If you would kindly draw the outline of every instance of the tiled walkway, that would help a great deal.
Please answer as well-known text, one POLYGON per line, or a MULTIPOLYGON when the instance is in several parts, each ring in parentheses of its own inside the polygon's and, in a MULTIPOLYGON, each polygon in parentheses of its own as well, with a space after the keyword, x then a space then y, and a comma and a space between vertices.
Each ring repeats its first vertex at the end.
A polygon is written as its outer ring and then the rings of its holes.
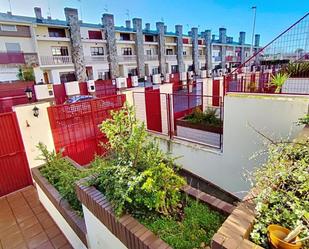
POLYGON ((9 195, 0 198, 0 249, 59 249, 57 248, 66 249, 72 248, 65 237, 51 218, 38 199, 37 193, 34 187, 31 186, 9 195))

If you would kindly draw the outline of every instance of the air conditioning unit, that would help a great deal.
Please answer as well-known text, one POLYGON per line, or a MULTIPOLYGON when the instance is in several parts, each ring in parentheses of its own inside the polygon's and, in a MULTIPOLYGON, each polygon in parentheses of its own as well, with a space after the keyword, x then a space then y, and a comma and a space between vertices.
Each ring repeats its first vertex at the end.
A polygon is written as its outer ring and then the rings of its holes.
POLYGON ((116 79, 116 85, 118 89, 125 88, 127 88, 127 83, 126 78, 121 78, 123 77, 119 78, 121 77, 117 78, 116 79))
POLYGON ((87 88, 89 93, 94 93, 96 90, 95 85, 95 81, 93 80, 88 80, 87 83, 87 88))
POLYGON ((138 76, 131 76, 132 85, 133 87, 137 87, 138 85, 138 76))
POLYGON ((77 81, 71 81, 73 82, 68 82, 64 83, 65 87, 65 89, 67 96, 72 96, 81 94, 80 93, 79 82, 77 81))
POLYGON ((187 79, 187 73, 186 72, 182 72, 181 74, 180 72, 180 80, 182 81, 186 81, 187 79))
POLYGON ((161 75, 159 74, 154 74, 156 75, 152 75, 152 78, 153 84, 161 84, 162 83, 161 80, 161 75))
POLYGON ((44 100, 52 98, 54 98, 53 84, 41 84, 39 85, 34 85, 34 89, 37 100, 44 100))

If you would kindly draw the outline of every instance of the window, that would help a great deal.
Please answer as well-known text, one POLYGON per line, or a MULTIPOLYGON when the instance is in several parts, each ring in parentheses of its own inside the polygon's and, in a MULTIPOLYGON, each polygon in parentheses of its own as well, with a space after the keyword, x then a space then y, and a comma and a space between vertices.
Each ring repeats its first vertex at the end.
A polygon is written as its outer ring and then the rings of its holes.
POLYGON ((5 43, 6 48, 7 52, 19 52, 21 51, 20 44, 18 43, 5 43))
POLYGON ((96 71, 98 72, 98 79, 105 80, 111 78, 109 76, 109 72, 107 71, 101 70, 96 71))
POLYGON ((166 49, 166 55, 173 55, 174 53, 173 54, 173 49, 166 49))
POLYGON ((131 68, 133 69, 128 69, 128 76, 137 76, 137 68, 131 68))
POLYGON ((152 67, 152 75, 159 74, 159 68, 158 67, 154 67, 153 69, 152 67))
POLYGON ((146 55, 152 55, 152 50, 151 49, 147 49, 146 51, 146 55))
POLYGON ((187 51, 183 51, 183 55, 187 55, 187 51))
POLYGON ((185 44, 189 44, 189 39, 187 38, 183 38, 183 43, 185 44))
POLYGON ((67 56, 69 55, 68 50, 68 48, 66 47, 52 47, 52 55, 55 56, 67 56))
POLYGON ((17 30, 17 29, 16 25, 11 25, 1 24, 0 27, 1 31, 3 31, 16 32, 17 30))
POLYGON ((49 36, 50 37, 66 37, 65 30, 66 29, 52 28, 48 28, 49 36))
POLYGON ((89 39, 93 39, 102 40, 102 32, 100 31, 93 31, 89 30, 88 33, 89 39))
POLYGON ((91 47, 91 56, 95 56, 104 55, 104 51, 103 47, 91 47))
POLYGON ((177 73, 178 73, 178 65, 171 65, 171 72, 172 74, 177 73))
POLYGON ((155 42, 155 36, 151 35, 145 35, 145 42, 155 42))
POLYGON ((120 40, 128 41, 132 40, 130 38, 130 34, 128 33, 120 33, 120 40))
POLYGON ((63 72, 65 73, 60 72, 59 75, 60 75, 60 79, 61 83, 72 82, 72 81, 76 81, 76 79, 75 72, 63 72))
POLYGON ((199 55, 203 55, 203 50, 199 50, 199 55))
POLYGON ((132 48, 122 48, 122 55, 132 55, 132 48))
POLYGON ((203 45, 203 40, 198 39, 200 40, 198 40, 198 45, 203 45))

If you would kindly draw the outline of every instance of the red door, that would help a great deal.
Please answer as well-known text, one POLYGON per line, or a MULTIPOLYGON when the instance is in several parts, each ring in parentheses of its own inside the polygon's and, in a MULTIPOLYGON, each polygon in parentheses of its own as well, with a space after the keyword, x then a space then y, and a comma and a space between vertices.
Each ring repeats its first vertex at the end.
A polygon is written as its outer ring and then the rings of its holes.
POLYGON ((220 104, 220 80, 213 80, 212 97, 213 95, 212 100, 212 105, 215 106, 219 106, 220 104))
POLYGON ((159 89, 154 89, 156 90, 149 90, 145 91, 145 99, 146 109, 147 125, 147 129, 153 131, 162 132, 162 127, 161 112, 160 93, 159 89))
POLYGON ((17 121, 15 113, 12 112, 0 114, 0 197, 27 186, 32 184, 32 181, 30 173, 29 167, 26 156, 17 121))

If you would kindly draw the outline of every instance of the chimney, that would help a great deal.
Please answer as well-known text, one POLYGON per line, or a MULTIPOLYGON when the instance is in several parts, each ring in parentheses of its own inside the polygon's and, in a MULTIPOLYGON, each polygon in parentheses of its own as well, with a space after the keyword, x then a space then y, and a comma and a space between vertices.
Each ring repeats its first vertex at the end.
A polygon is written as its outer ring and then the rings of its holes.
POLYGON ((51 16, 47 16, 47 19, 50 20, 52 19, 51 16))
POLYGON ((150 29, 150 23, 146 23, 145 26, 145 30, 149 31, 150 29))
POLYGON ((131 21, 130 20, 126 20, 125 23, 126 28, 129 29, 131 28, 131 21))
POLYGON ((192 31, 188 31, 188 36, 192 37, 192 31))
POLYGON ((167 25, 164 25, 164 33, 167 33, 167 25))
POLYGON ((255 47, 259 47, 260 45, 260 34, 255 34, 255 40, 254 45, 255 47))
POLYGON ((12 16, 12 12, 11 11, 7 11, 7 15, 12 16))
POLYGON ((42 14, 42 12, 40 7, 34 7, 34 11, 36 19, 41 20, 43 19, 42 14))
POLYGON ((219 42, 224 43, 226 43, 226 28, 219 28, 219 42))
POLYGON ((241 45, 245 44, 245 38, 246 32, 240 32, 239 35, 239 42, 241 45))
POLYGON ((214 33, 212 36, 212 40, 214 41, 216 39, 214 33))

